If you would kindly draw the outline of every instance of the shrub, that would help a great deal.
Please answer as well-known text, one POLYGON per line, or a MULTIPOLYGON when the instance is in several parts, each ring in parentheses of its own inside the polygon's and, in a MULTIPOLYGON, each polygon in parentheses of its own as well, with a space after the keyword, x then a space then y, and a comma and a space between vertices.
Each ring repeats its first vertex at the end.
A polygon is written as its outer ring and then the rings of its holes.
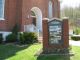
POLYGON ((16 40, 18 43, 18 39, 19 37, 18 38, 19 33, 18 35, 19 29, 19 24, 16 23, 13 28, 12 30, 12 34, 16 35, 16 40))
POLYGON ((16 42, 17 38, 17 35, 12 33, 6 36, 6 42, 16 42))
POLYGON ((74 34, 79 35, 80 31, 80 28, 76 28, 73 32, 74 34))
POLYGON ((3 37, 1 32, 0 35, 0 43, 2 43, 3 37))
POLYGON ((19 36, 19 41, 21 44, 25 44, 25 40, 23 34, 20 33, 19 36))
POLYGON ((19 25, 17 24, 15 24, 12 30, 12 33, 17 35, 19 31, 19 25))
POLYGON ((37 42, 37 37, 36 33, 30 32, 24 32, 22 35, 20 32, 19 37, 19 42, 22 44, 31 44, 37 42))
POLYGON ((37 34, 33 32, 25 32, 23 33, 24 39, 25 39, 27 44, 28 44, 32 43, 37 42, 37 34))
POLYGON ((80 40, 80 37, 76 36, 71 36, 71 39, 76 41, 80 40))

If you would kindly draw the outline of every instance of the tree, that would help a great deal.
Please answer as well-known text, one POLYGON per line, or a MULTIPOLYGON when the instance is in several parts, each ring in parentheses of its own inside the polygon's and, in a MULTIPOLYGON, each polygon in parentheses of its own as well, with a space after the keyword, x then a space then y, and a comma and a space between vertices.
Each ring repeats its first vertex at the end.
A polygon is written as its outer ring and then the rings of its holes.
POLYGON ((61 11, 61 17, 69 17, 70 26, 71 28, 71 24, 74 28, 72 29, 75 30, 76 28, 76 30, 80 27, 76 25, 80 23, 75 23, 79 20, 77 19, 80 19, 80 4, 79 6, 74 8, 70 7, 64 7, 61 11))

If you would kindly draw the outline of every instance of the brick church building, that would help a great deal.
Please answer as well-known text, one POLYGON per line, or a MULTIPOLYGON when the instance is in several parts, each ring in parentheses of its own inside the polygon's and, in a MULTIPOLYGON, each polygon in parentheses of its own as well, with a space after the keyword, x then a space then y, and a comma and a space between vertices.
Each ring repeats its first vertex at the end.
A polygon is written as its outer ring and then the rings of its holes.
POLYGON ((53 18, 59 18, 60 16, 60 1, 58 0, 0 0, 0 33, 4 33, 3 34, 4 37, 11 32, 11 31, 15 24, 18 24, 20 28, 20 30, 21 32, 26 31, 34 32, 35 31, 42 31, 42 19, 45 18, 50 18, 48 19, 53 18))

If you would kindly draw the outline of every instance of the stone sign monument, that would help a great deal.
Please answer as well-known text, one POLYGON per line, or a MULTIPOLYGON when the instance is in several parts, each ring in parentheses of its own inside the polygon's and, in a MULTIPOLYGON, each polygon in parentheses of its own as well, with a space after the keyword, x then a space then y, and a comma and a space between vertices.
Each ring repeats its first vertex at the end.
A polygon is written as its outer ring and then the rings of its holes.
POLYGON ((57 19, 53 19, 47 20, 49 19, 44 19, 43 22, 43 52, 46 53, 59 52, 63 51, 61 52, 67 51, 67 50, 69 46, 69 30, 68 23, 68 19, 62 19, 64 20, 57 19))

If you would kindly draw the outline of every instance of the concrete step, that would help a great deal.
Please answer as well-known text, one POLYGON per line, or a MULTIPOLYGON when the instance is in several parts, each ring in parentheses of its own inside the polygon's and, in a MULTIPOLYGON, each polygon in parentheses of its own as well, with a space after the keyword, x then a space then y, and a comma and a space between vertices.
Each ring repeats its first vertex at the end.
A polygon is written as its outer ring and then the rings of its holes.
POLYGON ((43 40, 43 37, 39 37, 38 40, 41 44, 43 40))

